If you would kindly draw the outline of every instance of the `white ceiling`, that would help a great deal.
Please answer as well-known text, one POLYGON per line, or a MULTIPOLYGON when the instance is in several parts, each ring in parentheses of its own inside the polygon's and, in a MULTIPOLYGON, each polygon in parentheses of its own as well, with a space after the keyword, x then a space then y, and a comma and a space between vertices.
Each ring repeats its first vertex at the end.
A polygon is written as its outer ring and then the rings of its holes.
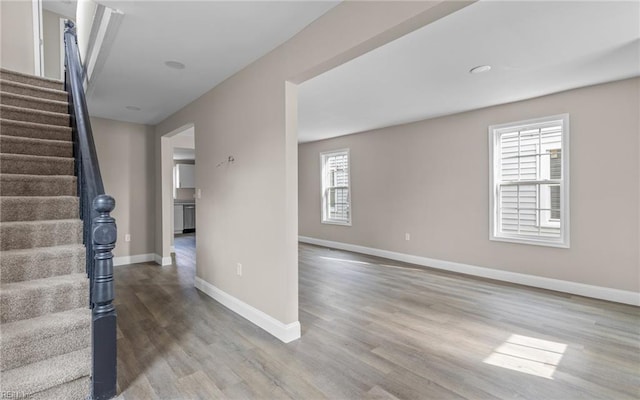
POLYGON ((104 5, 125 13, 104 66, 96 78, 88 99, 91 115, 136 123, 155 124, 182 108, 252 62, 287 40, 338 3, 336 1, 99 1, 104 5), (170 60, 184 63, 187 67, 182 70, 169 69, 163 63, 170 60), (127 110, 126 106, 140 107, 140 111, 127 110))
POLYGON ((569 89, 640 75, 640 1, 627 2, 602 1, 550 2, 545 1, 527 2, 481 1, 304 83, 299 88, 299 142, 312 141, 526 99, 569 89), (468 73, 471 68, 484 64, 492 65, 491 71, 474 75, 468 73))
POLYGON ((42 5, 43 9, 50 11, 71 19, 76 20, 76 12, 77 0, 43 0, 42 5))

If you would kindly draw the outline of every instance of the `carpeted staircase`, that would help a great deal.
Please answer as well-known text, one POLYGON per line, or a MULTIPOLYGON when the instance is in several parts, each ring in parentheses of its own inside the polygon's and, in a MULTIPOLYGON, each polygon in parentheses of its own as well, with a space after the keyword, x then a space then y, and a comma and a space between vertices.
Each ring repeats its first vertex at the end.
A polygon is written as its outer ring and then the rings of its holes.
POLYGON ((61 82, 0 70, 0 352, 0 392, 7 398, 58 399, 85 399, 89 395, 91 355, 91 319, 88 280, 85 273, 85 253, 74 172, 73 148, 66 93, 61 82))

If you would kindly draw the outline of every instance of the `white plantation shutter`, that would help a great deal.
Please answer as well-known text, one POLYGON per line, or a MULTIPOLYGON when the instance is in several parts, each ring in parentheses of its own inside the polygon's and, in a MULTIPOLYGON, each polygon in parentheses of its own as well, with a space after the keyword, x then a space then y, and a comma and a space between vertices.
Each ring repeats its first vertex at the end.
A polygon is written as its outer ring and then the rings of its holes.
POLYGON ((323 197, 322 222, 328 223, 345 224, 350 224, 351 220, 350 200, 349 163, 349 150, 340 150, 321 154, 322 172, 322 191, 323 197))
POLYGON ((562 148, 567 143, 568 115, 537 120, 491 127, 490 132, 493 158, 492 185, 492 239, 519 239, 512 241, 564 246, 569 241, 565 225, 569 218, 563 218, 565 201, 562 196, 567 193, 563 157, 566 150, 562 148))

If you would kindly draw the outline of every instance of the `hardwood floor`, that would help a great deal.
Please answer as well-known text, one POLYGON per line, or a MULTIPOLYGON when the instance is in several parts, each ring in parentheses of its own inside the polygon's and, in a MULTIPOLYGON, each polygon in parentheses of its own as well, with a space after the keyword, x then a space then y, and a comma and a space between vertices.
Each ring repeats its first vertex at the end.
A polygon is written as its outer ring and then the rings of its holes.
POLYGON ((436 271, 383 259, 300 244, 300 316, 303 338, 286 345, 193 288, 195 257, 193 235, 176 238, 175 266, 160 267, 152 263, 115 267, 118 320, 118 378, 120 399, 394 399, 638 399, 640 395, 640 308, 436 271))

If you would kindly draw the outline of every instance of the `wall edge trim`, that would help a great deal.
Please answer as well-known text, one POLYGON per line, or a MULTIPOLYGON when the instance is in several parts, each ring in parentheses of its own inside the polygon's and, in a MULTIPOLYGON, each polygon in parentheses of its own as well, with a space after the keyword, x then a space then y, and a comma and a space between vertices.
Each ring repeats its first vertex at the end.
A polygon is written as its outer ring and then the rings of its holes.
POLYGON ((282 322, 227 293, 198 277, 195 277, 195 287, 227 308, 243 317, 285 343, 291 342, 301 337, 301 329, 299 321, 287 324, 282 323, 282 322))
POLYGON ((438 269, 528 286, 561 292, 636 306, 640 306, 640 293, 636 292, 598 286, 526 274, 442 260, 356 245, 303 236, 299 236, 299 242, 350 251, 438 269))
POLYGON ((173 262, 171 257, 162 257, 162 256, 158 254, 154 254, 154 261, 158 264, 162 266, 167 266, 172 264, 173 262))

